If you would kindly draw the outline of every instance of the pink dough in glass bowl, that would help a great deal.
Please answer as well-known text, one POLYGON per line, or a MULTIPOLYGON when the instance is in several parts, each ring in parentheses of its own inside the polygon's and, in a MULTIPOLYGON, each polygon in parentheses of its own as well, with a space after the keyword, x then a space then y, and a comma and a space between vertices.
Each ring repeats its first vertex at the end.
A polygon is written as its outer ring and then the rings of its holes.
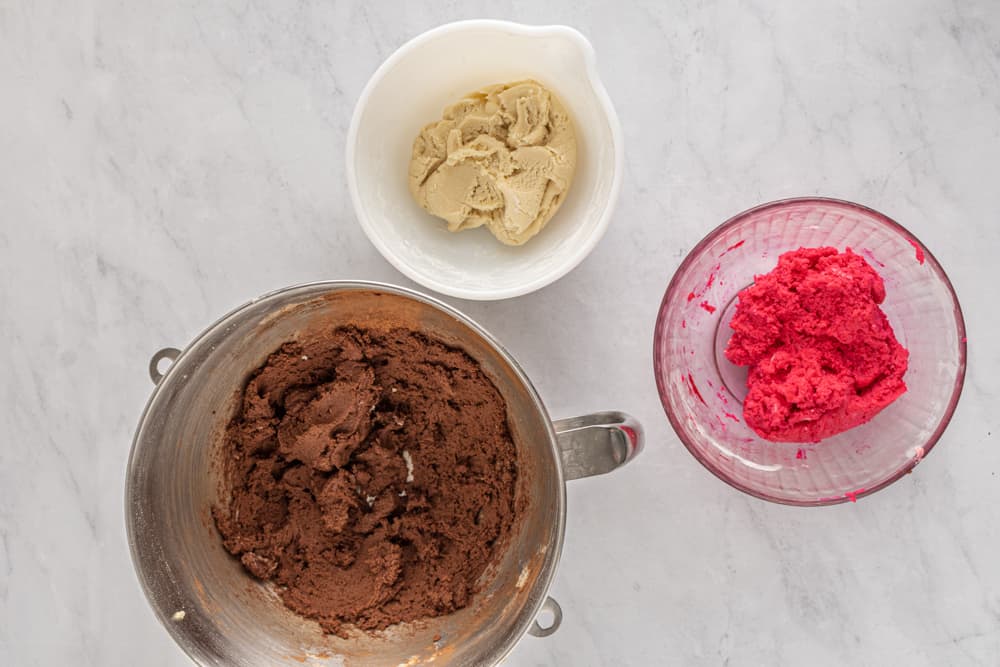
POLYGON ((775 201, 741 213, 715 229, 689 253, 670 282, 659 309, 654 336, 654 371, 661 401, 674 430, 692 455, 715 475, 734 487, 758 498, 791 505, 814 506, 851 501, 884 488, 907 473, 929 453, 944 432, 961 395, 966 363, 965 327, 960 305, 947 275, 930 252, 908 230, 877 211, 849 202, 818 197, 775 201), (742 415, 748 369, 731 364, 723 354, 733 330, 728 326, 736 308, 738 292, 775 267, 781 253, 806 247, 850 248, 865 258, 884 280, 887 294, 882 307, 900 343, 909 350, 909 365, 904 379, 909 390, 867 423, 814 443, 783 443, 764 440, 745 424, 742 415))

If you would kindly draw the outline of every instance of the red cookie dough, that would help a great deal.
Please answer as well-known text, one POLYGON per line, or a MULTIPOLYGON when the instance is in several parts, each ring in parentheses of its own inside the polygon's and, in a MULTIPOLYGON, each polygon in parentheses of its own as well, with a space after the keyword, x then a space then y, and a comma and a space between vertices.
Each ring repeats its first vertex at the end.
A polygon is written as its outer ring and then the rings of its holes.
POLYGON ((350 625, 366 630, 381 630, 392 624, 446 614, 466 606, 480 588, 483 572, 502 552, 520 513, 516 499, 517 453, 507 424, 505 400, 477 363, 464 352, 405 328, 382 330, 341 327, 307 333, 279 347, 249 379, 222 444, 225 501, 212 512, 226 547, 254 577, 272 582, 287 607, 318 622, 326 631, 344 635, 350 625))
POLYGON ((848 248, 843 254, 833 247, 803 248, 782 254, 774 271, 755 278, 755 283, 740 292, 736 311, 730 326, 735 330, 724 353, 733 364, 750 366, 743 415, 747 425, 765 440, 786 442, 815 442, 865 423, 907 391, 903 378, 908 362, 908 352, 898 341, 880 305, 885 299, 884 282, 871 266, 848 248))

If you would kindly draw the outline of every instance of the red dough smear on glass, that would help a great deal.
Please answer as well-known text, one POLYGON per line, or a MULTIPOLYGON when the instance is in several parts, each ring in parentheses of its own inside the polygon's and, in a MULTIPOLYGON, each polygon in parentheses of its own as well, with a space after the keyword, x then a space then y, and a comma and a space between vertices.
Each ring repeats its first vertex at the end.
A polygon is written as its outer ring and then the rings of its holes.
POLYGON ((908 363, 908 352, 897 340, 881 305, 885 298, 884 281, 863 258, 848 248, 842 253, 831 247, 800 249, 782 254, 774 271, 756 278, 754 284, 741 291, 731 326, 734 331, 724 354, 732 363, 749 367, 743 420, 763 439, 782 442, 816 442, 867 422, 907 390, 903 379, 908 363))

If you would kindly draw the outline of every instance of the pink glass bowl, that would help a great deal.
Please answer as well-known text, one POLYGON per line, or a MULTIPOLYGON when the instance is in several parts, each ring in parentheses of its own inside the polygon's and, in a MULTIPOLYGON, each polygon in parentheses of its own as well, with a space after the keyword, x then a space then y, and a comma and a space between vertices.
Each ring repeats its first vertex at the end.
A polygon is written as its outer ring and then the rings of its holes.
POLYGON ((863 206, 833 199, 803 198, 768 203, 739 214, 710 233, 687 256, 669 284, 659 310, 654 337, 654 368, 661 401, 674 430, 693 456, 720 479, 753 496, 784 504, 811 506, 853 501, 887 486, 912 470, 933 448, 949 422, 961 394, 966 366, 965 325, 954 289, 938 262, 911 233, 884 215, 863 206), (864 257, 885 281, 887 296, 882 306, 900 342, 911 352, 905 379, 909 391, 867 423, 814 444, 774 443, 759 438, 742 420, 742 401, 746 393, 746 369, 730 364, 724 355, 738 293, 758 276, 774 268, 781 253, 803 247, 849 247, 864 257))

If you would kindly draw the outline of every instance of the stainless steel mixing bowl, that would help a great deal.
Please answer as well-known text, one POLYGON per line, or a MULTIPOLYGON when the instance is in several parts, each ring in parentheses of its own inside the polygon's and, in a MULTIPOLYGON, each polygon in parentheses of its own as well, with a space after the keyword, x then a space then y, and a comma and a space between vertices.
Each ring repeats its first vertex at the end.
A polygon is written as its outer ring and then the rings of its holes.
POLYGON ((558 605, 546 595, 562 551, 566 508, 564 481, 607 472, 631 460, 642 449, 642 428, 627 415, 611 411, 552 423, 534 388, 511 356, 484 329, 445 304, 412 291, 383 284, 339 281, 301 285, 269 293, 229 313, 194 340, 183 352, 172 348, 159 351, 150 362, 150 375, 157 385, 140 420, 129 461, 125 496, 127 531, 134 567, 154 612, 183 650, 201 665, 394 665, 407 664, 490 665, 501 660, 526 632, 539 636, 553 633, 562 617, 558 605), (237 396, 249 373, 283 342, 314 326, 384 322, 387 317, 461 348, 479 362, 505 398, 520 468, 517 493, 527 499, 527 510, 498 563, 484 574, 483 589, 468 607, 450 615, 394 627, 384 633, 343 638, 323 634, 318 625, 287 610, 270 586, 250 577, 239 562, 225 551, 209 512, 219 497, 217 442, 235 408, 237 396), (543 628, 534 619, 545 608, 553 613, 553 623, 543 628), (165 358, 173 362, 164 374, 157 369, 165 358))

